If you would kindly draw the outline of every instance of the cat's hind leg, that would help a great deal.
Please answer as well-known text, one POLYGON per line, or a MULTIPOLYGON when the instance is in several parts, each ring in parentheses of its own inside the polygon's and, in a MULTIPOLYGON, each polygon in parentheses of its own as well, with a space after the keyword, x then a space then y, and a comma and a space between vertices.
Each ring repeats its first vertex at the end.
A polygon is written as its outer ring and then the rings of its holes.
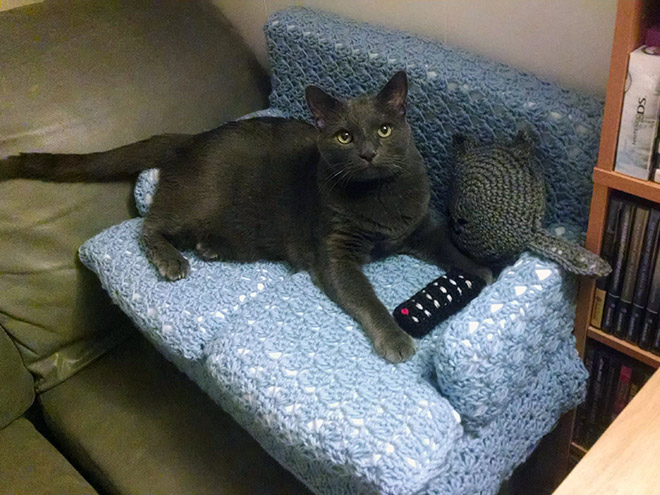
POLYGON ((157 269, 161 276, 166 279, 172 281, 178 280, 184 278, 189 274, 190 268, 189 262, 183 256, 180 252, 166 237, 167 233, 160 228, 157 222, 147 216, 143 226, 141 239, 146 252, 147 257, 157 269))
POLYGON ((201 259, 205 261, 217 261, 220 257, 219 250, 214 247, 211 243, 204 241, 198 241, 195 245, 195 252, 197 256, 201 259))

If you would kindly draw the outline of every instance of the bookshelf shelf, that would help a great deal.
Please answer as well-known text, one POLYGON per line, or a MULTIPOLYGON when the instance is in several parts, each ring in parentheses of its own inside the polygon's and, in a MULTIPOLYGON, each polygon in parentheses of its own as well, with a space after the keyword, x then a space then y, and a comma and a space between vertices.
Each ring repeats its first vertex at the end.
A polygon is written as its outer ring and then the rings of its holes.
POLYGON ((621 174, 617 172, 605 169, 595 168, 594 170, 593 179, 595 183, 642 198, 658 203, 660 203, 660 184, 651 181, 643 180, 621 174))
POLYGON ((660 356, 654 354, 650 352, 646 351, 631 343, 604 332, 589 325, 588 332, 588 337, 598 341, 612 348, 654 368, 660 368, 660 356))

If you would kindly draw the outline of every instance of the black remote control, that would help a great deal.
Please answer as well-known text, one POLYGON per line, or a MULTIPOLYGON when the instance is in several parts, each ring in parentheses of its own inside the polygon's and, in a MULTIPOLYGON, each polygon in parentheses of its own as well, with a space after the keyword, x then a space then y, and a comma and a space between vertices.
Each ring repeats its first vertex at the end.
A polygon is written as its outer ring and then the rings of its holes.
POLYGON ((466 306, 469 302, 477 296, 486 284, 484 280, 480 278, 457 269, 451 269, 450 271, 430 283, 410 298, 396 307, 393 313, 395 319, 402 329, 412 336, 418 338, 427 334, 437 325, 466 306))

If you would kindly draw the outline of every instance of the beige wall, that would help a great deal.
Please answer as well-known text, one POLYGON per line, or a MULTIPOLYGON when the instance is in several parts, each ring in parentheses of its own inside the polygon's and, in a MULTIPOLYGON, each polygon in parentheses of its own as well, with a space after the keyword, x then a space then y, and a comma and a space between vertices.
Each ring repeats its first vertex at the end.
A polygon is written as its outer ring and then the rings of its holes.
POLYGON ((616 7, 616 0, 346 0, 213 0, 231 20, 265 65, 266 52, 262 28, 269 13, 290 5, 303 5, 331 11, 357 19, 406 30, 428 36, 536 74, 543 78, 569 87, 604 95, 607 78, 616 7))
POLYGON ((25 5, 42 1, 43 0, 0 0, 0 11, 7 10, 25 5))

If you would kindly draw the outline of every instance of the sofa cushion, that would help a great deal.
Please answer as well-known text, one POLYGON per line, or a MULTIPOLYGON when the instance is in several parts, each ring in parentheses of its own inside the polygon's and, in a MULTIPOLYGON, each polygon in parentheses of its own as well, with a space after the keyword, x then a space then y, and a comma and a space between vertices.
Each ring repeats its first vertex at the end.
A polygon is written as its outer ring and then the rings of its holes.
POLYGON ((0 492, 4 495, 93 495, 97 493, 94 489, 74 468, 34 427, 30 422, 23 418, 19 418, 0 431, 0 492))
POLYGON ((25 367, 15 346, 3 328, 0 325, 0 430, 26 411, 34 400, 34 385, 32 377, 25 367))
POLYGON ((63 445, 63 450, 80 466, 86 477, 109 493, 126 493, 222 495, 284 495, 309 493, 302 485, 263 451, 259 445, 191 382, 162 357, 142 338, 136 336, 63 383, 38 397, 47 423, 63 445))
MULTIPOLYGON (((90 2, 83 0, 57 0, 0 12, 0 158, 21 151, 86 152, 105 150, 163 132, 199 132, 265 105, 267 81, 253 57, 218 10, 205 1, 185 2, 174 1, 90 2)), ((15 180, 0 183, 0 317, 0 322, 14 339, 28 368, 35 374, 37 390, 43 391, 62 381, 114 345, 121 337, 110 332, 118 327, 95 279, 76 262, 76 249, 86 238, 133 215, 129 184, 51 184, 34 181, 15 180)))
POLYGON ((254 300, 261 301, 265 292, 289 276, 290 270, 285 264, 269 262, 249 263, 229 263, 205 262, 191 252, 184 253, 191 263, 191 275, 174 283, 163 279, 145 255, 139 239, 143 221, 140 217, 123 222, 108 229, 89 240, 80 249, 80 260, 97 273, 102 283, 114 300, 133 320, 139 328, 146 329, 147 335, 167 357, 191 377, 203 367, 205 345, 232 328, 226 323, 236 315, 241 314, 244 306, 254 300))

